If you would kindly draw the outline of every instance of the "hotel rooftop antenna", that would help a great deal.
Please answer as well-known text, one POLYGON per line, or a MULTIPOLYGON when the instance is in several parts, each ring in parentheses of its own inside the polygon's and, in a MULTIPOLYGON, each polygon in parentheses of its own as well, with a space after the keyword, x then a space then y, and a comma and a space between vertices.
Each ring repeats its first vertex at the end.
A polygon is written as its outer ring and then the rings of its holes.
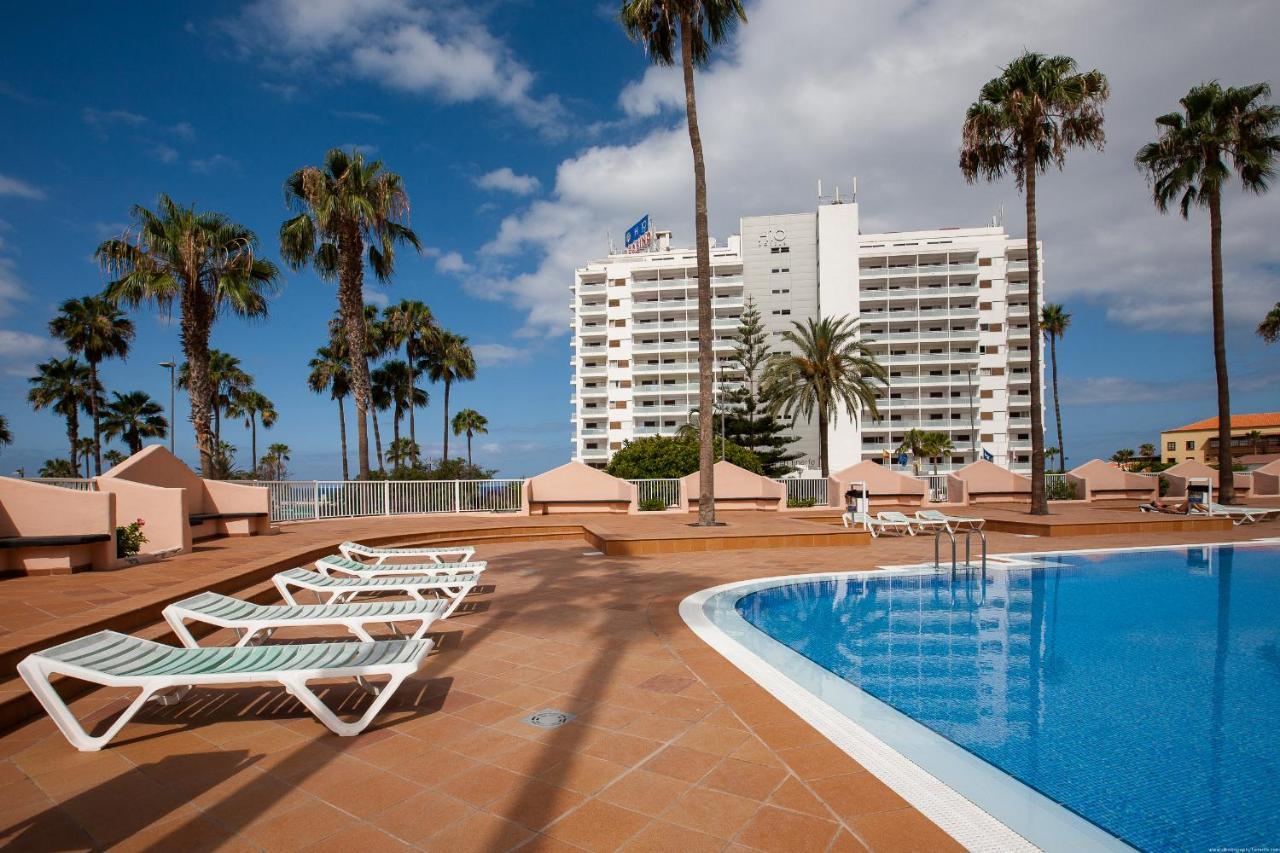
POLYGON ((857 179, 855 175, 852 179, 852 193, 850 199, 850 203, 856 203, 857 185, 857 179))

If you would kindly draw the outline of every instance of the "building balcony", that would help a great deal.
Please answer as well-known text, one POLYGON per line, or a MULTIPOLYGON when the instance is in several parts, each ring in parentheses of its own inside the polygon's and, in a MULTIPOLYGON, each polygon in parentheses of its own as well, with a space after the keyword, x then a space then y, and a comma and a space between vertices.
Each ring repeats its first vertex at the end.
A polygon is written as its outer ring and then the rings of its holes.
POLYGON ((863 339, 864 343, 873 344, 884 342, 938 341, 957 340, 977 340, 980 332, 977 328, 970 329, 935 332, 931 331, 925 332, 916 331, 880 333, 865 331, 863 339))
POLYGON ((860 267, 859 273, 860 279, 868 279, 907 276, 920 276, 976 273, 980 266, 976 263, 940 263, 938 264, 903 265, 877 267, 865 266, 860 267))
POLYGON ((863 421, 862 428, 863 433, 882 433, 893 432, 900 433, 910 429, 917 429, 933 431, 970 431, 982 424, 972 424, 966 419, 962 421, 921 419, 904 419, 897 421, 863 421))
MULTIPOLYGON (((696 278, 685 278, 681 279, 641 280, 633 279, 630 289, 634 292, 646 292, 659 291, 667 289, 685 289, 696 288, 698 283, 696 278)), ((742 288, 743 280, 741 273, 729 275, 713 275, 711 281, 713 292, 718 289, 742 288)))
MULTIPOLYGON (((682 300, 633 300, 631 308, 633 314, 651 314, 657 312, 673 312, 690 313, 696 315, 699 302, 695 299, 684 299, 682 300)), ((716 297, 712 301, 714 310, 718 311, 733 309, 741 309, 744 305, 744 297, 740 296, 716 297)))
POLYGON ((913 353, 894 355, 878 356, 878 360, 883 364, 892 365, 902 364, 943 363, 949 362, 960 363, 976 363, 980 354, 976 352, 961 353, 957 352, 949 353, 913 353))
MULTIPOLYGON (((698 348, 698 341, 682 341, 651 343, 636 343, 632 345, 632 352, 668 352, 672 353, 687 352, 696 352, 698 348)), ((718 351, 729 351, 735 346, 736 342, 730 339, 721 339, 713 342, 714 349, 718 351)))
POLYGON ((903 299, 919 300, 924 299, 938 299, 976 297, 979 289, 975 284, 918 288, 872 288, 862 287, 859 292, 859 298, 862 303, 903 299))
POLYGON ((890 311, 883 309, 867 311, 860 311, 858 319, 864 324, 880 324, 891 322, 937 319, 975 319, 979 317, 979 312, 976 308, 937 308, 914 310, 902 310, 890 311))

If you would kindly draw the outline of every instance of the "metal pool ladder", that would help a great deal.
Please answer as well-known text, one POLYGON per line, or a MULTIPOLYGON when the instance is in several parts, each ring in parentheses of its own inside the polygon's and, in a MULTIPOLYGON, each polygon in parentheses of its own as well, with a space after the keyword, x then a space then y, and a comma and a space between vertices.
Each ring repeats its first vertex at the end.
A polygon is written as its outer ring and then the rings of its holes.
MULTIPOLYGON (((934 563, 935 570, 941 570, 940 557, 940 545, 941 537, 945 534, 951 542, 951 580, 955 580, 957 569, 957 544, 955 535, 947 526, 935 532, 934 543, 935 558, 934 563)), ((987 540, 983 531, 975 528, 970 528, 965 531, 964 539, 966 571, 971 567, 971 541, 974 534, 979 537, 981 544, 981 569, 983 581, 985 579, 987 564, 987 540)))

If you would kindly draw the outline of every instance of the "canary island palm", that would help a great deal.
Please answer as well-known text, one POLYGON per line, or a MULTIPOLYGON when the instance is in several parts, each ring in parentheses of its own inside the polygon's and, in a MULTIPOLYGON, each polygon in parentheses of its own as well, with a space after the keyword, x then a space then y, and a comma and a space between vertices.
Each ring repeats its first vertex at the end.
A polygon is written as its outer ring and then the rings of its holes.
MULTIPOLYGON (((405 361, 409 370, 408 386, 416 386, 415 364, 423 355, 424 342, 435 328, 435 320, 429 308, 425 303, 415 300, 404 300, 383 310, 383 324, 387 342, 393 350, 403 346, 405 351, 405 361)), ((409 435, 416 442, 415 412, 417 405, 411 405, 408 411, 409 435)))
POLYGON ((1043 305, 1040 323, 1042 332, 1048 337, 1050 345, 1050 358, 1056 428, 1058 444, 1059 473, 1065 472, 1065 448, 1061 414, 1056 349, 1057 341, 1063 337, 1071 321, 1071 315, 1061 304, 1051 303, 1043 305))
POLYGON ((453 382, 473 380, 477 371, 473 353, 465 337, 440 329, 436 329, 427 337, 425 358, 429 379, 443 384, 443 412, 444 420, 442 461, 448 462, 450 420, 449 416, 450 390, 453 382))
MULTIPOLYGON (((66 300, 62 303, 57 314, 48 324, 50 334, 64 342, 69 352, 83 356, 88 365, 95 386, 99 385, 98 366, 105 358, 125 358, 135 335, 134 324, 111 302, 99 296, 87 296, 82 298, 66 300)), ((90 399, 90 414, 93 424, 93 444, 94 472, 100 475, 102 471, 101 438, 101 415, 98 404, 99 396, 94 394, 90 399)))
POLYGON ((361 154, 334 148, 326 154, 322 167, 306 166, 291 174, 285 184, 286 203, 299 214, 281 224, 279 236, 283 258, 294 270, 310 264, 323 280, 337 280, 339 308, 350 358, 350 380, 357 411, 358 477, 368 479, 370 473, 367 422, 370 399, 370 379, 366 353, 368 332, 364 316, 364 271, 366 259, 377 280, 386 282, 393 276, 397 245, 407 244, 421 252, 419 237, 408 227, 409 199, 400 176, 384 169, 381 160, 366 161, 361 154))
POLYGON ((308 387, 315 393, 323 393, 327 391, 337 404, 339 418, 342 477, 344 481, 349 478, 346 425, 343 399, 349 394, 349 362, 346 356, 345 347, 340 340, 335 340, 328 346, 317 349, 316 354, 309 362, 308 387))
POLYGON ((256 430, 259 422, 265 430, 272 428, 277 420, 278 415, 271 400, 254 388, 234 395, 228 410, 229 416, 243 419, 246 427, 251 428, 251 464, 256 466, 258 457, 256 451, 256 430))
MULTIPOLYGON (((254 378, 243 369, 239 358, 218 349, 211 349, 209 361, 209 381, 213 392, 210 402, 215 446, 221 439, 221 421, 231 405, 233 395, 252 389, 254 378)), ((190 368, 188 362, 183 362, 179 367, 177 378, 177 387, 190 391, 190 368)))
POLYGON ((189 367, 191 417, 202 471, 207 474, 212 469, 215 446, 211 423, 211 402, 215 396, 209 374, 211 330, 217 318, 226 312, 247 319, 266 318, 269 298, 279 288, 279 271, 275 264, 259 255, 257 238, 254 232, 221 214, 182 206, 162 194, 154 211, 138 205, 131 210, 136 226, 119 237, 103 241, 95 255, 111 277, 104 295, 115 304, 132 307, 151 302, 166 312, 178 305, 181 344, 189 367))
POLYGON ((1075 60, 1066 56, 1047 56, 1027 51, 1010 63, 1000 75, 982 86, 978 100, 968 108, 964 123, 960 168, 970 184, 981 178, 993 181, 1012 171, 1017 188, 1023 191, 1026 211, 1030 342, 1032 473, 1031 513, 1048 514, 1045 474, 1040 323, 1039 247, 1036 204, 1037 176, 1053 165, 1064 168, 1067 150, 1077 147, 1102 148, 1105 140, 1102 106, 1110 94, 1106 77, 1097 69, 1079 73, 1075 60))
POLYGON ((273 480, 282 480, 286 478, 286 463, 291 459, 291 449, 288 445, 281 443, 272 443, 267 449, 267 453, 263 458, 260 466, 265 474, 273 480))
MULTIPOLYGON (((1275 174, 1277 156, 1280 152, 1280 107, 1264 102, 1272 92, 1266 83, 1224 88, 1216 80, 1193 87, 1180 101, 1181 112, 1172 112, 1156 118, 1158 139, 1139 148, 1134 164, 1148 177, 1156 207, 1164 214, 1176 202, 1183 219, 1188 218, 1193 207, 1205 207, 1209 212, 1212 320, 1217 391, 1219 448, 1231 447, 1230 400, 1226 348, 1222 244, 1222 196, 1234 172, 1246 192, 1264 194, 1275 174)), ((1232 504, 1235 496, 1232 477, 1221 477, 1219 500, 1232 504)))
POLYGON ((400 438, 400 424, 407 410, 427 405, 429 398, 426 391, 411 384, 413 375, 407 363, 398 359, 393 359, 385 363, 371 374, 372 384, 375 399, 383 398, 393 411, 393 442, 400 438))
POLYGON ((477 434, 487 434, 487 419, 477 411, 467 408, 456 413, 452 421, 452 428, 454 436, 465 434, 467 441, 467 461, 468 467, 472 467, 472 437, 477 434))
MULTIPOLYGON (((729 38, 737 24, 747 21, 742 0, 623 0, 620 13, 621 24, 631 39, 641 44, 652 62, 660 66, 675 65, 677 47, 683 76, 687 126, 693 161, 695 247, 697 260, 699 412, 712 412, 714 359, 712 321, 712 297, 709 249, 708 206, 704 156, 696 106, 695 68, 706 66, 711 58, 713 48, 729 38)), ((699 426, 699 525, 715 525, 713 418, 700 418, 699 426)))
POLYGON ((803 324, 792 321, 792 328, 783 332, 782 340, 789 351, 775 352, 767 363, 762 383, 762 397, 768 400, 775 414, 780 413, 794 420, 800 417, 811 422, 816 415, 818 426, 819 452, 822 477, 829 476, 829 425, 837 422, 842 408, 855 423, 864 411, 875 419, 879 417, 876 401, 877 384, 883 386, 887 379, 887 372, 864 342, 859 339, 856 321, 847 317, 808 319, 803 324))
POLYGON ((102 427, 103 434, 110 440, 120 437, 132 455, 141 451, 144 438, 165 438, 168 434, 169 425, 162 406, 141 390, 124 394, 113 392, 113 400, 107 405, 102 427))
POLYGON ((78 463, 79 415, 81 411, 88 411, 91 405, 91 398, 96 395, 91 389, 97 389, 97 394, 101 392, 100 387, 95 385, 90 368, 73 356, 60 359, 50 359, 38 365, 36 375, 28 380, 31 387, 26 398, 35 410, 49 409, 64 418, 69 450, 68 462, 74 470, 73 476, 79 476, 78 463))

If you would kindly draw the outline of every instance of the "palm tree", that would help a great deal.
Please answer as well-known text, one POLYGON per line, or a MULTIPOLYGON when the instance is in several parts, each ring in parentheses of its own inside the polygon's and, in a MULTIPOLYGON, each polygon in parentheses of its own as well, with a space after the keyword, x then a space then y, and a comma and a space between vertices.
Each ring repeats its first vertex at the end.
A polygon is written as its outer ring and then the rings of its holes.
POLYGON ((449 412, 450 389, 453 382, 473 380, 477 371, 474 356, 466 338, 442 329, 434 329, 426 339, 425 362, 431 381, 443 383, 443 403, 444 423, 442 461, 448 462, 448 442, 450 425, 449 412))
POLYGON ((1156 456, 1156 449, 1153 443, 1148 442, 1140 445, 1139 450, 1139 455, 1150 458, 1156 456))
POLYGON ((349 378, 349 363, 345 353, 345 347, 338 346, 336 341, 329 346, 317 349, 316 354, 309 362, 308 387, 315 393, 329 392, 332 399, 337 402, 339 416, 342 475, 344 481, 349 479, 346 427, 343 399, 348 395, 350 389, 349 378))
POLYGON ((270 429, 276 421, 278 416, 273 404, 265 395, 258 391, 252 389, 237 394, 233 397, 228 412, 230 417, 244 418, 245 426, 251 428, 251 465, 257 466, 256 441, 256 430, 259 423, 266 429, 270 429))
POLYGON ((126 460, 127 456, 113 448, 103 452, 103 457, 109 467, 113 467, 126 460))
POLYGON ((79 437, 79 412, 89 410, 91 397, 98 396, 90 390, 96 388, 89 368, 73 356, 62 359, 51 359, 37 366, 37 375, 28 380, 31 387, 26 398, 36 411, 49 408, 65 419, 69 451, 68 459, 75 472, 72 476, 79 476, 77 441, 79 437))
POLYGON ((467 461, 468 467, 472 467, 472 437, 477 434, 487 434, 487 419, 477 411, 469 408, 458 411, 452 421, 452 430, 454 435, 466 434, 467 440, 467 461))
POLYGON ((281 443, 273 443, 267 448, 267 452, 262 461, 262 467, 272 480, 282 480, 286 478, 286 470, 285 463, 290 460, 291 449, 288 445, 281 443))
POLYGON ((1112 461, 1117 463, 1123 468, 1127 468, 1128 464, 1134 457, 1134 450, 1127 448, 1123 448, 1115 452, 1111 458, 1112 461))
MULTIPOLYGON (((366 363, 380 359, 395 349, 388 325, 380 320, 377 307, 371 304, 366 304, 363 309, 366 326, 366 363)), ((381 439, 378 412, 386 410, 390 405, 390 399, 379 390, 373 387, 371 375, 370 401, 369 414, 373 425, 376 460, 380 473, 384 470, 383 449, 381 439)), ((336 312, 329 322, 329 330, 331 341, 344 340, 345 334, 340 312, 336 312)))
MULTIPOLYGON (((251 389, 254 381, 252 376, 242 369, 240 359, 218 349, 210 349, 209 379, 213 392, 210 402, 210 409, 213 420, 213 435, 215 443, 221 440, 221 419, 230 406, 234 395, 251 389)), ((190 390, 190 371, 188 362, 183 362, 179 367, 177 386, 186 390, 190 390)))
POLYGON ((94 447, 93 439, 88 437, 77 438, 75 444, 75 449, 77 456, 75 462, 78 469, 80 456, 84 458, 84 469, 87 476, 90 472, 91 466, 91 461, 93 457, 94 447))
POLYGON ((935 476, 938 472, 938 460, 952 454, 955 448, 951 439, 945 432, 930 431, 926 433, 924 449, 926 457, 933 462, 935 476))
MULTIPOLYGON (((436 327, 434 318, 427 304, 416 300, 404 300, 383 310, 383 325, 388 343, 391 349, 405 348, 405 361, 409 370, 409 385, 413 387, 416 383, 414 364, 423 354, 423 343, 436 327)), ((416 433, 414 413, 417 405, 409 407, 409 436, 416 442, 416 433)))
POLYGON ((792 328, 783 332, 782 337, 792 351, 774 353, 767 364, 762 384, 762 397, 769 401, 774 415, 780 411, 794 420, 801 415, 809 421, 817 414, 820 464, 823 478, 829 475, 829 447, 828 424, 837 422, 841 407, 855 422, 863 409, 878 419, 875 382, 886 383, 887 371, 858 337, 856 321, 846 316, 837 318, 808 319, 803 324, 793 321, 792 328))
MULTIPOLYGON (((83 356, 89 367, 94 386, 99 386, 98 365, 102 360, 116 357, 125 358, 135 334, 134 324, 111 302, 99 296, 87 296, 77 299, 69 299, 60 304, 59 313, 47 324, 51 336, 63 341, 70 353, 83 356)), ((92 395, 90 413, 93 422, 94 470, 99 476, 102 472, 101 459, 101 429, 98 402, 100 395, 92 395)))
POLYGON ((1266 343, 1273 344, 1280 339, 1280 302, 1278 302, 1267 314, 1257 328, 1257 333, 1266 343))
POLYGON ((102 427, 109 440, 120 436, 132 455, 141 451, 144 438, 165 438, 168 434, 169 424, 164 415, 163 407, 143 391, 134 391, 123 395, 113 391, 114 400, 108 405, 102 427))
POLYGON ((6 417, 0 414, 0 445, 5 446, 13 445, 13 436, 6 417))
POLYGON ((1049 303, 1043 306, 1040 321, 1041 329, 1049 338, 1052 383, 1056 426, 1058 442, 1059 473, 1065 472, 1065 456, 1061 414, 1056 351, 1056 342, 1063 337, 1073 317, 1061 304, 1049 303))
POLYGON ((390 444, 387 454, 387 460, 392 464, 393 469, 397 471, 405 467, 411 467, 417 463, 420 455, 420 449, 416 442, 409 438, 397 438, 390 444))
MULTIPOLYGON (((620 14, 621 22, 629 37, 643 45, 652 63, 661 66, 675 65, 675 49, 678 41, 683 75, 687 125, 693 160, 695 211, 695 241, 698 277, 698 337, 699 391, 698 412, 712 412, 714 356, 712 322, 712 296, 709 251, 708 207, 704 158, 697 114, 694 67, 705 67, 710 60, 712 48, 727 39, 738 22, 747 22, 742 0, 623 0, 620 14)), ((699 418, 699 525, 715 525, 713 418, 699 418)))
POLYGON ((992 182, 1011 170, 1017 187, 1024 192, 1026 210, 1030 344, 1032 468, 1031 514, 1048 514, 1045 478, 1040 322, 1040 294, 1036 186, 1037 176, 1051 165, 1063 169, 1067 150, 1073 147, 1103 148, 1104 140, 1102 105, 1110 94, 1106 77, 1095 69, 1079 74, 1075 60, 1065 56, 1047 56, 1026 51, 980 89, 979 99, 967 109, 959 167, 970 184, 983 177, 992 182))
POLYGON ((412 374, 407 362, 396 359, 387 362, 371 373, 372 386, 375 403, 384 402, 393 410, 393 442, 400 438, 400 424, 407 410, 411 411, 414 406, 426 406, 428 399, 427 392, 410 384, 412 374))
MULTIPOLYGON (((1210 225, 1211 290, 1215 365, 1218 397, 1218 441, 1229 463, 1231 440, 1229 385, 1226 350, 1222 249, 1222 194, 1234 169, 1245 191, 1260 194, 1266 191, 1275 171, 1275 159, 1280 150, 1280 107, 1261 102, 1270 96, 1270 87, 1264 83, 1224 88, 1214 80, 1191 88, 1180 101, 1182 110, 1157 117, 1158 139, 1141 147, 1135 157, 1135 165, 1148 176, 1156 207, 1164 214, 1177 199, 1181 215, 1187 219, 1192 205, 1208 208, 1210 225)), ((1221 477, 1219 496, 1223 504, 1235 501, 1232 477, 1221 477)))
POLYGON ((155 212, 136 204, 132 210, 138 231, 102 242, 95 255, 110 274, 119 276, 108 284, 105 294, 113 303, 134 306, 150 301, 163 310, 170 310, 176 301, 179 306, 181 343, 189 365, 191 420, 194 426, 202 473, 212 468, 215 442, 210 423, 210 401, 215 397, 209 374, 211 328, 223 311, 245 318, 265 318, 268 298, 279 286, 279 271, 275 264, 258 255, 257 235, 221 214, 178 205, 166 195, 161 195, 155 212))
POLYGON ((1256 455, 1260 453, 1260 447, 1264 438, 1264 434, 1259 430, 1254 429, 1247 433, 1247 438, 1250 443, 1252 453, 1256 455))
POLYGON ((43 478, 63 478, 68 479, 79 478, 80 472, 75 464, 65 459, 58 458, 45 461, 39 471, 39 476, 43 478))
POLYGON ((912 467, 916 474, 920 473, 921 460, 928 458, 928 439, 929 433, 912 427, 905 432, 899 445, 895 452, 896 457, 908 453, 912 458, 912 467))
POLYGON ((396 245, 405 242, 421 252, 419 238, 406 224, 410 203, 400 175, 384 170, 381 161, 366 162, 361 154, 334 148, 327 153, 322 167, 306 166, 294 172, 285 183, 286 201, 299 215, 285 221, 279 230, 282 255, 294 270, 311 264, 323 280, 338 280, 338 299, 348 350, 352 354, 350 375, 358 416, 358 470, 360 479, 369 479, 369 452, 366 420, 369 407, 370 383, 367 360, 360 356, 367 348, 367 331, 363 316, 363 282, 366 244, 369 266, 378 280, 386 283, 393 275, 396 245))

